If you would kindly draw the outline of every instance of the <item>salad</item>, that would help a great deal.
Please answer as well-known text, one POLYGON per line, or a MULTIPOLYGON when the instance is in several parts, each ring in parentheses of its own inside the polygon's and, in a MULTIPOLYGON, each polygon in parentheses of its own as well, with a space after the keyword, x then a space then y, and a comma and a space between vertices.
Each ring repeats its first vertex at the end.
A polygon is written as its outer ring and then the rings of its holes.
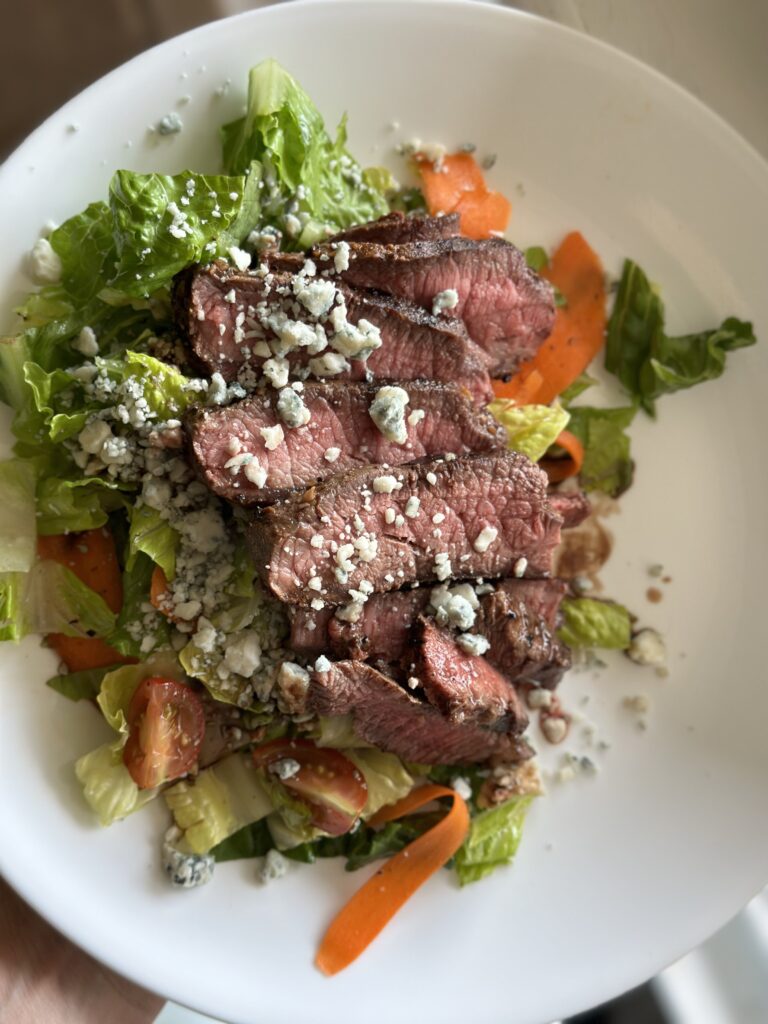
POLYGON ((19 333, 0 342, 0 399, 13 409, 14 456, 0 465, 5 511, 0 528, 0 640, 11 642, 39 634, 61 663, 48 685, 68 700, 92 702, 115 733, 108 743, 79 757, 74 768, 85 799, 102 825, 109 827, 154 800, 165 801, 170 816, 161 859, 172 884, 189 888, 209 881, 220 861, 258 857, 263 880, 283 875, 289 862, 340 856, 348 871, 384 862, 329 926, 316 963, 330 975, 354 960, 423 882, 447 863, 464 886, 514 859, 529 806, 543 790, 525 728, 534 712, 549 743, 562 743, 571 721, 554 690, 571 661, 610 647, 659 669, 664 643, 619 603, 589 595, 596 565, 565 558, 601 500, 619 498, 632 484, 631 425, 666 395, 719 377, 729 352, 756 342, 751 325, 731 316, 717 327, 678 337, 667 335, 660 291, 630 258, 613 284, 586 239, 572 231, 552 253, 538 246, 522 253, 504 239, 512 206, 488 185, 472 146, 405 145, 414 183, 402 186, 384 167, 362 168, 347 149, 344 119, 332 137, 308 95, 276 61, 265 61, 250 72, 246 114, 221 128, 222 174, 115 172, 107 194, 36 242, 28 266, 37 286, 18 309, 19 333), (587 403, 597 361, 620 382, 627 400, 613 409, 587 403))

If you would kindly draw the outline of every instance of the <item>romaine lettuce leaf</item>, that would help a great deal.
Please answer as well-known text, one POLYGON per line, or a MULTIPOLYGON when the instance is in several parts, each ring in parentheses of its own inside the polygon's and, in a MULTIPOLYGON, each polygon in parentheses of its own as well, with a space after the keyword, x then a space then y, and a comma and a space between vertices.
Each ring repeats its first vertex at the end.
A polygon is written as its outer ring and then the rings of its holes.
POLYGON ((529 795, 514 798, 480 813, 472 818, 469 833, 464 843, 457 852, 454 862, 459 881, 462 886, 483 878, 500 866, 512 862, 520 843, 525 818, 532 799, 529 795))
POLYGON ((0 505, 0 572, 27 572, 34 562, 36 550, 35 493, 35 470, 33 464, 26 460, 14 459, 0 462, 0 494, 2 498, 0 505))
POLYGON ((35 563, 28 572, 8 572, 0 574, 0 641, 17 641, 29 634, 61 633, 68 636, 106 636, 114 626, 115 617, 101 597, 83 583, 66 567, 50 560, 43 560, 35 563))
POLYGON ((106 641, 123 655, 140 658, 144 657, 151 651, 159 651, 170 646, 170 627, 167 619, 150 604, 151 581, 154 568, 152 560, 141 551, 127 563, 122 575, 123 602, 113 630, 106 641))
POLYGON ((613 311, 608 325, 605 361, 606 368, 617 376, 628 393, 651 415, 655 415, 655 402, 661 395, 694 386, 699 383, 719 377, 724 372, 727 352, 756 343, 752 324, 729 316, 718 328, 678 337, 669 337, 664 330, 665 311, 660 295, 637 264, 628 258, 624 264, 613 311))
POLYGON ((141 384, 143 396, 152 412, 161 420, 176 418, 185 410, 194 399, 194 395, 188 388, 189 380, 178 368, 144 353, 127 351, 119 366, 113 367, 116 380, 121 372, 123 380, 134 379, 141 384))
POLYGON ((89 700, 95 700, 99 694, 102 682, 106 675, 121 668, 120 663, 115 665, 83 670, 55 676, 47 681, 47 685, 54 690, 72 701, 89 700))
POLYGON ((79 214, 70 218, 52 232, 49 241, 62 263, 62 286, 75 305, 83 305, 92 300, 113 274, 116 258, 111 212, 104 202, 94 202, 79 214))
POLYGON ((141 808, 158 794, 158 790, 142 790, 136 785, 122 760, 124 742, 121 737, 81 757, 75 764, 75 774, 82 785, 85 799, 98 818, 101 826, 108 826, 141 808))
MULTIPOLYGON (((96 528, 105 524, 110 513, 126 506, 127 500, 118 482, 102 477, 77 477, 70 479, 52 476, 40 478, 37 488, 37 531, 39 535, 56 535, 69 532, 79 532, 96 528)), ((59 468, 65 460, 61 456, 56 462, 59 468)))
POLYGON ((631 619, 628 610, 619 604, 588 598, 575 598, 565 597, 561 605, 563 623, 558 632, 560 639, 570 646, 577 647, 616 649, 625 649, 629 646, 631 637, 631 619))
POLYGON ((250 71, 246 115, 222 128, 224 168, 231 174, 243 174, 254 160, 260 164, 263 184, 262 220, 279 228, 286 235, 285 247, 304 248, 335 230, 372 219, 389 211, 380 180, 367 179, 346 148, 346 124, 343 118, 333 141, 328 134, 321 116, 315 105, 293 77, 272 59, 263 62, 250 71), (290 205, 296 199, 295 211, 290 205))
POLYGON ((242 828, 267 816, 273 809, 272 802, 262 782, 260 773, 248 754, 235 753, 199 773, 194 780, 178 782, 165 791, 164 797, 177 825, 184 834, 177 847, 185 852, 206 853, 242 828))
POLYGON ((416 782, 397 756, 373 748, 368 749, 345 750, 344 754, 357 766, 364 776, 368 790, 368 797, 362 812, 362 819, 368 819, 384 806, 394 803, 409 793, 416 782))
POLYGON ((598 383, 596 379, 592 377, 586 372, 582 372, 559 396, 559 400, 564 407, 569 408, 571 403, 585 391, 598 383))
POLYGON ((105 298, 146 297, 168 283, 174 275, 192 263, 226 253, 229 247, 236 245, 259 218, 258 197, 253 186, 246 191, 245 165, 238 176, 204 175, 187 171, 173 176, 158 174, 141 174, 125 170, 118 171, 111 181, 109 198, 117 258, 117 271, 103 294, 105 298), (232 225, 236 226, 237 236, 229 232, 232 225), (249 209, 244 210, 244 193, 249 209))
POLYGON ((504 400, 495 400, 489 404, 488 409, 498 422, 502 424, 507 431, 509 448, 526 455, 533 461, 538 461, 555 441, 557 437, 569 422, 569 413, 558 404, 552 406, 538 405, 516 406, 504 400))
POLYGON ((22 335, 14 338, 0 338, 0 401, 9 406, 17 412, 24 408, 27 400, 27 390, 23 370, 24 363, 29 360, 29 353, 26 341, 22 335))
POLYGON ((584 459, 579 475, 580 484, 586 491, 599 490, 616 498, 627 490, 633 481, 634 463, 631 457, 631 445, 629 436, 625 432, 634 418, 637 407, 631 406, 607 409, 583 406, 570 408, 569 431, 579 439, 584 447, 584 459))
POLYGON ((138 554, 143 553, 162 569, 169 581, 174 576, 176 555, 180 538, 178 533, 162 515, 159 511, 144 504, 133 508, 130 520, 129 547, 127 563, 130 568, 138 554))

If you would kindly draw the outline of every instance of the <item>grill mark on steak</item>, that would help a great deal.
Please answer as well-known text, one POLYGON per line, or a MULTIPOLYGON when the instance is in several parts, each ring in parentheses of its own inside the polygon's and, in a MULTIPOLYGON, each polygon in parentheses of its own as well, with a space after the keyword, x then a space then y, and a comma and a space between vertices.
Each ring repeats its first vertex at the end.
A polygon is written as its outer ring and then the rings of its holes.
MULTIPOLYGON (((502 238, 476 241, 461 236, 436 241, 407 243, 402 245, 379 245, 372 243, 350 243, 350 264, 340 276, 347 284, 383 291, 408 300, 431 310, 434 296, 446 289, 456 289, 460 300, 452 313, 463 320, 471 338, 489 355, 491 376, 501 376, 514 372, 520 364, 533 357, 544 339, 550 334, 554 321, 554 300, 551 286, 527 266, 523 253, 502 238)), ((333 255, 327 244, 320 244, 311 251, 319 266, 333 255)), ((275 267, 285 266, 277 260, 275 267)))
POLYGON ((402 486, 391 493, 375 493, 374 479, 388 474, 377 466, 350 471, 312 488, 302 496, 263 510, 252 518, 246 531, 257 569, 276 597, 288 603, 307 605, 320 594, 328 604, 342 604, 349 600, 349 590, 367 581, 375 592, 393 590, 415 581, 435 580, 444 573, 436 571, 447 555, 452 575, 470 578, 511 576, 520 558, 526 558, 525 574, 535 577, 550 575, 553 550, 559 541, 562 518, 551 510, 546 495, 547 476, 521 453, 507 452, 470 455, 449 461, 436 459, 399 467, 391 473, 402 486), (354 561, 346 579, 337 577, 338 564, 330 550, 331 544, 352 543, 362 533, 377 540, 376 556, 366 562, 354 561), (486 550, 477 551, 475 545, 485 529, 498 533, 486 550), (405 516, 416 499, 421 503, 415 516, 405 516), (432 517, 443 516, 436 538, 432 517), (310 542, 316 535, 324 540, 321 549, 310 542), (387 509, 393 509, 396 519, 387 523, 387 509), (307 588, 314 577, 320 591, 307 588))
POLYGON ((448 720, 457 724, 470 723, 507 732, 520 733, 527 727, 528 717, 513 686, 482 657, 465 653, 458 646, 453 636, 428 619, 421 617, 417 620, 416 631, 418 649, 416 676, 428 700, 448 720))
POLYGON ((384 437, 371 418, 368 410, 379 389, 370 384, 307 383, 300 394, 312 417, 306 426, 284 430, 284 439, 272 450, 268 450, 260 430, 283 425, 277 411, 278 392, 271 389, 224 408, 195 410, 186 420, 189 452, 198 475, 216 495, 243 506, 266 504, 285 497, 297 488, 303 488, 360 465, 395 465, 447 452, 462 454, 504 448, 507 434, 489 413, 476 409, 457 385, 413 381, 404 386, 410 398, 408 409, 426 413, 418 423, 408 426, 408 440, 402 446, 384 437), (257 486, 239 468, 234 476, 227 463, 246 454, 251 454, 268 474, 264 486, 257 486), (339 448, 338 458, 330 463, 324 455, 331 448, 339 448), (236 438, 236 454, 231 445, 236 438))
POLYGON ((355 242, 368 242, 382 244, 401 244, 407 242, 437 240, 459 235, 459 215, 454 213, 438 217, 423 215, 406 216, 402 212, 394 211, 376 220, 346 229, 330 237, 327 243, 336 243, 340 241, 355 242))
POLYGON ((521 737, 487 729, 473 724, 457 724, 447 721, 436 708, 420 700, 383 674, 365 663, 350 661, 331 663, 330 671, 313 673, 307 696, 307 710, 323 716, 351 715, 355 732, 360 738, 382 750, 396 754, 406 761, 433 764, 478 763, 495 756, 509 763, 529 758, 533 752, 521 737))

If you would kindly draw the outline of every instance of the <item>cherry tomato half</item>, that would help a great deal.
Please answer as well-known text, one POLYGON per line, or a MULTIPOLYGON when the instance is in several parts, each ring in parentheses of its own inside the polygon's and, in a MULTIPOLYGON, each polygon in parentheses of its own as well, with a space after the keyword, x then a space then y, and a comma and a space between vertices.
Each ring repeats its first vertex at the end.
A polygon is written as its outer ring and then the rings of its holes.
POLYGON ((354 763, 336 750, 318 747, 309 740, 297 739, 291 740, 277 739, 254 750, 253 755, 255 766, 266 769, 273 780, 278 781, 310 808, 312 813, 311 824, 331 835, 340 835, 349 831, 356 822, 366 803, 368 793, 365 779, 354 763), (276 770, 282 761, 290 769, 292 760, 300 767, 292 774, 288 775, 276 770))
POLYGON ((151 677, 140 683, 129 704, 127 715, 130 732, 123 754, 123 760, 136 784, 143 789, 152 788, 186 774, 197 762, 205 731, 205 717, 202 703, 190 687, 177 681, 160 677, 151 677))

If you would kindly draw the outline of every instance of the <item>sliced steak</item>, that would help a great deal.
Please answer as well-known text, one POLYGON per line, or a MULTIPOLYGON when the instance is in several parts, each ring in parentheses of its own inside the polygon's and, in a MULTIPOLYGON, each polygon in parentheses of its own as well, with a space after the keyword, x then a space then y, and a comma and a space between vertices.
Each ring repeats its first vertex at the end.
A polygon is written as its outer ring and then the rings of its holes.
POLYGON ((378 327, 381 333, 382 345, 371 353, 366 363, 353 362, 351 375, 356 379, 367 373, 375 378, 401 381, 419 379, 458 383, 468 390, 477 404, 486 404, 492 400, 493 392, 487 366, 488 360, 482 349, 471 340, 461 319, 438 316, 408 301, 368 290, 345 287, 349 321, 356 324, 362 317, 378 327))
POLYGON ((561 581, 503 581, 494 592, 482 598, 473 631, 485 637, 491 644, 485 658, 509 679, 518 682, 534 682, 553 689, 571 665, 570 649, 556 637, 556 627, 559 604, 567 585, 561 581))
MULTIPOLYGON (((239 343, 236 339, 238 313, 246 315, 249 306, 253 308, 274 294, 277 287, 290 287, 291 276, 287 273, 275 276, 269 281, 262 275, 237 272, 220 261, 207 267, 191 267, 176 277, 173 284, 172 299, 176 325, 187 340, 190 357, 196 371, 208 376, 218 371, 227 382, 236 380, 239 372, 253 354, 253 347, 265 338, 264 332, 258 329, 256 337, 245 338, 246 330, 241 326, 244 338, 239 343), (226 300, 232 289, 237 297, 235 303, 226 300)), ((255 324, 247 329, 249 333, 257 328, 255 324)), ((261 362, 271 353, 266 353, 261 358, 261 362)))
POLYGON ((551 492, 549 498, 551 507, 563 517, 563 528, 573 528, 581 524, 591 513, 592 509, 589 499, 583 492, 577 491, 569 492, 551 492))
MULTIPOLYGON (((173 300, 176 323, 187 342, 194 369, 208 377, 218 371, 228 383, 237 379, 248 366, 259 372, 264 361, 273 354, 267 344, 273 337, 253 315, 261 302, 283 306, 296 316, 291 289, 292 278, 288 268, 268 279, 258 273, 242 273, 219 261, 206 268, 192 268, 178 276, 174 283, 173 300)), ((380 329, 382 345, 373 351, 367 362, 353 359, 347 369, 333 380, 361 380, 373 377, 394 380, 433 380, 461 383, 480 405, 492 400, 492 391, 485 353, 469 337, 462 321, 433 315, 416 305, 394 297, 341 285, 348 309, 347 320, 354 325, 364 318, 380 329)), ((310 356, 304 348, 286 354, 292 370, 305 365, 310 356)), ((304 257, 295 269, 301 269, 304 257)))
POLYGON ((546 495, 547 476, 524 455, 507 451, 446 460, 436 459, 399 467, 390 473, 375 466, 350 471, 319 484, 301 496, 263 510, 253 517, 246 531, 257 569, 276 597, 288 603, 305 605, 320 597, 331 605, 348 602, 350 590, 390 591, 413 582, 462 577, 500 577, 518 574, 538 577, 550 574, 553 551, 559 541, 562 518, 551 510, 546 495))
POLYGON ((329 652, 339 658, 348 658, 395 663, 399 661, 410 645, 414 623, 420 614, 426 610, 430 599, 429 587, 374 595, 364 604, 359 619, 355 622, 342 621, 335 616, 336 608, 328 606, 318 611, 310 608, 290 607, 292 650, 311 656, 329 652))
MULTIPOLYGON (((567 589, 565 581, 550 579, 528 580, 509 579, 497 581, 494 592, 481 596, 472 632, 486 637, 491 644, 484 658, 511 682, 532 681, 553 688, 570 666, 570 651, 556 636, 560 603, 567 589)), ((331 653, 334 657, 397 664, 414 649, 414 626, 421 615, 429 615, 430 588, 373 595, 365 604, 357 622, 339 620, 330 606, 318 611, 305 608, 291 608, 291 647, 309 656, 331 653)))
POLYGON ((354 731, 360 738, 382 750, 394 753, 406 761, 431 764, 476 763, 499 757, 513 762, 530 758, 532 752, 526 742, 518 736, 488 729, 472 724, 455 724, 445 719, 436 708, 420 700, 368 664, 352 661, 331 663, 330 671, 313 673, 307 696, 307 709, 323 716, 352 715, 354 731))
POLYGON ((476 409, 456 385, 412 381, 406 385, 411 413, 424 414, 408 427, 408 440, 402 445, 385 438, 368 413, 378 389, 370 384, 306 383, 300 394, 311 418, 305 426, 284 429, 278 410, 280 392, 271 389, 224 408, 196 410, 186 421, 191 458, 200 477, 215 494, 244 506, 268 504, 295 491, 360 465, 396 466, 420 458, 451 452, 462 454, 504 448, 506 432, 489 413, 476 409))
POLYGON ((451 634, 435 625, 434 621, 419 617, 416 632, 418 646, 416 676, 428 700, 448 720, 457 724, 469 723, 515 733, 523 732, 528 723, 528 717, 513 686, 482 657, 462 652, 451 634))
MULTIPOLYGON (((431 311, 435 295, 452 288, 458 293, 458 305, 450 312, 463 320, 471 337, 489 355, 491 376, 500 376, 514 372, 520 364, 531 358, 551 331, 555 319, 552 287, 527 266, 523 253, 506 241, 499 239, 478 241, 456 237, 432 242, 416 242, 399 245, 379 245, 371 243, 351 243, 349 267, 340 275, 348 284, 383 291, 411 301, 431 311)), ((332 255, 329 248, 321 244, 312 251, 320 267, 332 255)))
POLYGON ((386 244, 401 244, 409 242, 438 240, 459 235, 459 214, 450 214, 440 217, 433 217, 425 215, 408 215, 395 211, 373 221, 351 227, 332 236, 328 240, 329 244, 341 241, 386 244))

